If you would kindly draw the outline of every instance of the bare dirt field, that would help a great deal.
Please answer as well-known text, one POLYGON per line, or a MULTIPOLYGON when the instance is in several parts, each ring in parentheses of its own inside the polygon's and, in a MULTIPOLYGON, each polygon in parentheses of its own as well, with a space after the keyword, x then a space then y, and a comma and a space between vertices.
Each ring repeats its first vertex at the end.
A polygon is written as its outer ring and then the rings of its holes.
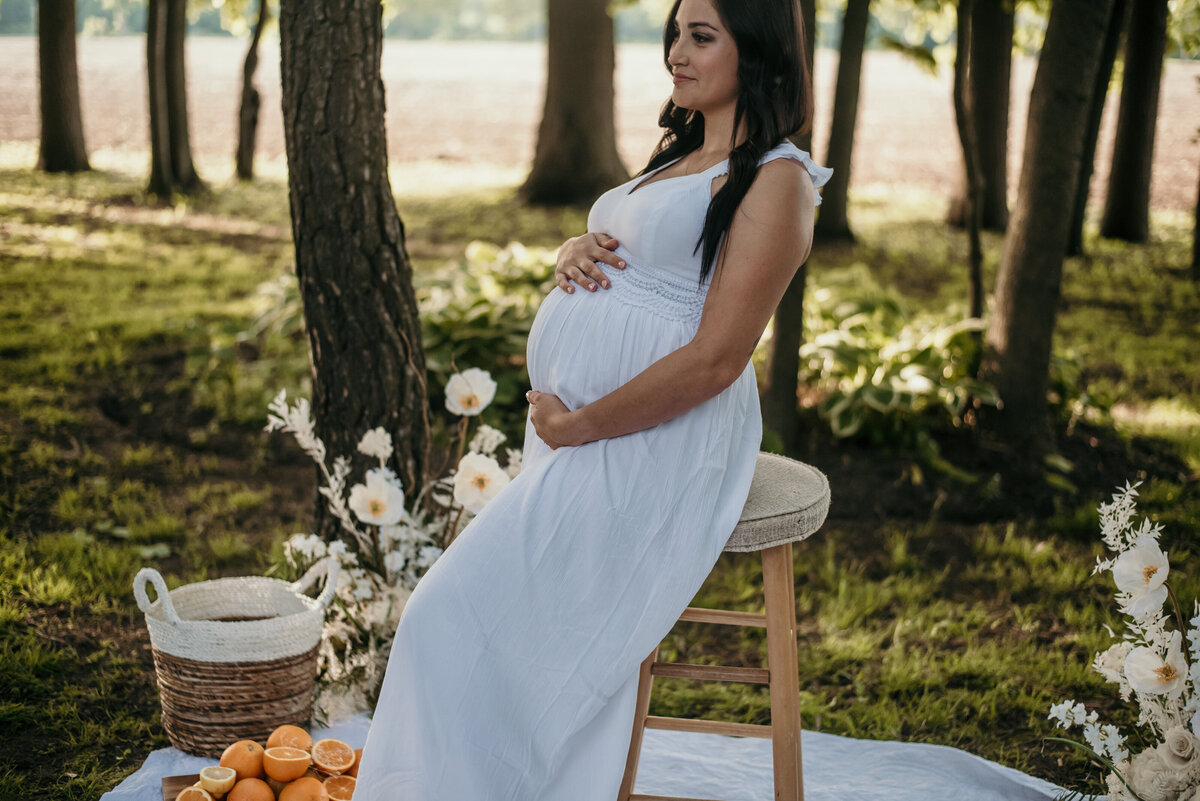
MULTIPOLYGON (((543 100, 545 68, 544 46, 532 43, 412 42, 388 40, 384 47, 382 69, 388 100, 387 124, 390 156, 393 162, 440 160, 517 167, 531 161, 543 100)), ((852 186, 902 182, 949 194, 957 177, 960 157, 953 122, 950 72, 932 77, 896 53, 872 52, 866 57, 852 186)), ((80 39, 78 47, 86 141, 90 151, 146 152, 147 135, 144 43, 140 37, 80 39)), ((1200 166, 1200 64, 1172 61, 1167 63, 1160 103, 1151 202, 1156 209, 1187 210, 1195 207, 1200 166)), ((236 108, 245 42, 231 39, 193 38, 187 43, 192 143, 199 156, 233 158, 236 108)), ((618 52, 617 115, 621 153, 631 171, 641 167, 657 138, 656 115, 670 88, 658 46, 621 45, 618 52)), ((36 40, 32 37, 0 38, 0 142, 36 142, 38 135, 36 40)), ((258 87, 264 93, 259 153, 270 162, 283 159, 284 144, 281 120, 278 43, 266 40, 261 53, 258 87)), ((1010 147, 1010 192, 1016 192, 1029 91, 1036 66, 1035 59, 1019 59, 1014 66, 1010 147)), ((837 53, 821 49, 816 60, 817 120, 813 149, 819 162, 826 150, 837 53)), ((1094 199, 1103 196, 1115 127, 1117 91, 1113 91, 1106 109, 1092 189, 1094 199)))

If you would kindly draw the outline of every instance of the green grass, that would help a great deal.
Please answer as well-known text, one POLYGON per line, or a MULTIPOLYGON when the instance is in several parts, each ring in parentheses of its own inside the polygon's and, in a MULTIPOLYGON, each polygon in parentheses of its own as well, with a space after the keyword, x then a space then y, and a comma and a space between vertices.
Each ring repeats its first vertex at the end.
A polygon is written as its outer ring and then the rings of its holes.
MULTIPOLYGON (((279 388, 307 395, 307 358, 301 337, 237 338, 271 303, 260 287, 292 269, 286 183, 275 173, 249 185, 215 182, 212 192, 169 210, 144 199, 140 164, 98 159, 104 170, 80 176, 45 176, 29 171, 25 152, 0 148, 0 538, 0 726, 14 734, 0 767, 0 797, 95 798, 137 767, 151 749, 164 746, 147 637, 130 588, 139 567, 156 565, 172 586, 214 576, 265 572, 286 535, 307 529, 315 478, 307 462, 284 438, 262 434, 266 402, 279 388)), ((937 518, 878 520, 850 510, 795 549, 804 724, 843 735, 947 743, 1072 787, 1097 773, 1067 748, 1047 743, 1049 704, 1073 696, 1126 723, 1132 716, 1086 664, 1107 643, 1103 625, 1117 625, 1109 581, 1089 574, 1099 549, 1095 501, 1113 488, 1085 486, 1051 518, 969 525, 937 518)), ((1127 438, 1155 436, 1200 472, 1200 370, 1195 361, 1197 289, 1182 277, 1191 238, 1182 215, 1156 215, 1153 243, 1136 248, 1087 237, 1088 258, 1067 262, 1057 348, 1078 355, 1089 390, 1113 405, 1109 424, 1127 438)), ((425 271, 458 256, 472 239, 552 247, 583 228, 584 210, 525 209, 513 198, 520 171, 429 164, 393 169, 393 182, 415 266, 425 271)), ((966 303, 965 236, 942 226, 940 200, 903 189, 878 189, 853 196, 856 245, 817 245, 811 280, 860 262, 920 309, 966 303)), ((1165 524, 1174 587, 1182 599, 1200 598, 1200 572, 1193 570, 1200 495, 1194 478, 1157 476, 1143 485, 1142 510, 1165 524)), ((755 722, 769 721, 769 703, 762 687, 656 680, 652 713, 755 722)), ((758 666, 766 656, 762 631, 680 623, 664 642, 661 658, 758 666)), ((746 610, 761 610, 761 575, 757 555, 724 556, 694 604, 746 610)), ((1001 239, 985 236, 989 283, 999 258, 1001 239)))

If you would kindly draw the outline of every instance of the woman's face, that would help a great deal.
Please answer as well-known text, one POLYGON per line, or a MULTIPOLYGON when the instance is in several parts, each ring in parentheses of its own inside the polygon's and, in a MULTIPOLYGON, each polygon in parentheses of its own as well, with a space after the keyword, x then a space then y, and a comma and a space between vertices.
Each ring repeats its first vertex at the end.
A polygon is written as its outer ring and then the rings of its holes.
POLYGON ((682 0, 675 17, 675 38, 668 55, 668 61, 674 76, 673 102, 679 107, 705 113, 736 104, 739 89, 737 76, 738 58, 736 45, 732 35, 725 27, 712 0, 682 0))

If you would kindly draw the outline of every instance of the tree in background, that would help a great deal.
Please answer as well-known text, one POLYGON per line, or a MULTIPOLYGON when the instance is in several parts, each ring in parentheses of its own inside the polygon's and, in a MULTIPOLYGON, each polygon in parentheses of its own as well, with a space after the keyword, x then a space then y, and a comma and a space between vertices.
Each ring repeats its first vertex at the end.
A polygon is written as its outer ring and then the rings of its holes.
POLYGON ((41 0, 38 4, 38 48, 41 126, 39 153, 37 168, 49 172, 76 172, 90 169, 84 141, 76 55, 76 25, 75 0, 41 0))
POLYGON ((1102 236, 1133 242, 1145 242, 1149 236, 1149 203, 1156 121, 1164 54, 1167 40, 1168 0, 1136 0, 1132 5, 1126 42, 1123 77, 1112 163, 1100 232, 1102 236))
POLYGON ((148 191, 164 199, 176 192, 192 193, 203 190, 204 184, 196 173, 191 154, 188 121, 185 56, 186 0, 149 0, 146 32, 151 150, 151 175, 148 191))
MULTIPOLYGON (((371 467, 355 446, 365 430, 382 425, 393 437, 399 477, 409 499, 421 490, 428 464, 429 426, 423 345, 403 225, 397 213, 387 171, 384 88, 380 70, 382 46, 382 9, 377 0, 282 0, 280 10, 282 102, 294 247, 313 374, 312 403, 317 432, 333 457, 345 456, 361 467, 371 467)), ((316 524, 323 534, 339 525, 319 503, 316 524)))
POLYGON ((258 48, 263 31, 270 19, 270 8, 268 0, 260 0, 258 18, 254 27, 243 65, 241 98, 238 120, 238 140, 236 154, 236 174, 240 179, 249 180, 253 178, 253 165, 261 96, 253 84, 258 61, 258 48))
MULTIPOLYGON (((793 452, 798 448, 799 420, 797 412, 800 358, 799 351, 803 336, 803 304, 807 275, 807 262, 800 266, 781 299, 772 319, 772 333, 767 345, 766 359, 760 389, 760 399, 764 428, 780 438, 785 451, 793 452)), ((813 76, 816 25, 815 20, 816 0, 791 0, 796 3, 803 22, 808 73, 813 76)), ((811 151, 812 127, 808 131, 792 139, 793 143, 807 151, 811 151)))
POLYGON ((995 305, 986 335, 986 350, 980 377, 995 384, 1004 407, 981 421, 1004 438, 1014 454, 1033 458, 1050 450, 1047 399, 1049 365, 1070 219, 1060 211, 1070 207, 1079 175, 1084 135, 1104 38, 1114 0, 1054 0, 1031 94, 1018 197, 1007 231, 995 289, 995 305))
POLYGON ((962 202, 962 213, 969 238, 969 315, 974 318, 982 318, 984 302, 981 232, 984 202, 985 180, 983 174, 979 133, 977 127, 976 103, 981 98, 975 92, 974 72, 978 67, 979 52, 973 45, 976 27, 981 23, 974 14, 988 0, 958 0, 956 33, 957 49, 953 88, 956 125, 964 158, 966 178, 966 190, 962 202))
MULTIPOLYGON (((959 53, 966 52, 971 65, 965 90, 969 98, 970 113, 969 120, 977 141, 980 181, 982 187, 980 223, 986 230, 1003 231, 1009 221, 1007 169, 1009 114, 1015 0, 975 0, 971 13, 972 20, 969 47, 957 49, 959 53)), ((950 224, 964 226, 968 220, 965 203, 969 182, 965 170, 946 219, 950 224)), ((958 119, 960 140, 968 118, 958 119)))
POLYGON ((847 217, 848 189, 861 83, 863 54, 870 13, 871 0, 847 0, 843 21, 832 120, 824 165, 834 170, 833 176, 822 190, 821 212, 815 225, 815 234, 823 239, 854 239, 847 217))
POLYGON ((1066 255, 1073 256, 1083 254, 1083 228, 1090 188, 1090 181, 1094 171, 1095 153, 1104 108, 1107 99, 1112 73, 1122 34, 1126 26, 1129 8, 1129 0, 1116 0, 1114 4, 1106 31, 1100 65, 1093 90, 1081 164, 1081 171, 1074 200, 1066 255))
POLYGON ((614 112, 614 77, 615 59, 614 24, 606 0, 548 0, 548 60, 546 99, 531 171, 519 193, 521 198, 529 203, 557 205, 578 204, 592 201, 604 191, 627 180, 628 174, 620 159, 617 148, 614 112))

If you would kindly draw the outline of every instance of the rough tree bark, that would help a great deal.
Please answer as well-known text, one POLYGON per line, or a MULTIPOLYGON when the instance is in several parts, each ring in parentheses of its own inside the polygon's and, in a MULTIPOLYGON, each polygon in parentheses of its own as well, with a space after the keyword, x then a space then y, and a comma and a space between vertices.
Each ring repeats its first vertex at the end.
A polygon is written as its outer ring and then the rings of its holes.
POLYGON ((38 4, 38 50, 41 124, 39 154, 37 168, 49 172, 76 172, 90 169, 84 139, 77 68, 75 0, 40 0, 38 4))
POLYGON ((519 193, 525 202, 553 205, 582 204, 593 200, 602 192, 629 179, 617 151, 614 114, 614 76, 615 60, 614 24, 608 10, 609 0, 548 0, 548 61, 546 98, 531 171, 519 193))
POLYGON ((185 59, 186 11, 186 0, 167 0, 166 43, 166 86, 172 173, 177 188, 187 194, 203 189, 203 184, 196 172, 193 162, 190 147, 185 59))
POLYGON ((253 84, 258 61, 258 48, 263 30, 270 18, 270 6, 268 0, 260 0, 259 14, 245 58, 243 66, 243 79, 238 121, 238 141, 236 153, 236 173, 239 179, 252 180, 258 117, 261 102, 259 93, 253 84))
MULTIPOLYGON (((1007 197, 1007 163, 1012 47, 1014 23, 1013 0, 974 0, 972 12, 973 22, 968 50, 971 66, 967 89, 971 99, 971 116, 976 134, 982 189, 981 225, 987 230, 1002 231, 1006 228, 1009 216, 1007 197)), ((947 215, 947 223, 958 226, 965 226, 966 175, 964 170, 947 215)))
POLYGON ((843 20, 833 112, 825 165, 832 168, 834 172, 830 180, 822 189, 821 213, 816 223, 815 234, 825 240, 841 239, 853 241, 854 237, 847 218, 848 189, 861 82, 863 54, 867 28, 870 17, 869 9, 871 0, 848 0, 843 20))
POLYGON ((1102 236, 1132 242, 1145 242, 1149 236, 1149 199, 1158 102, 1167 34, 1168 0, 1138 0, 1132 4, 1126 43, 1123 78, 1113 156, 1100 232, 1102 236))
POLYGON ((1034 468, 1040 465, 1036 458, 1050 449, 1046 391, 1069 220, 1061 210, 1070 206, 1078 178, 1089 105, 1103 45, 1104 34, 1114 0, 1054 0, 1032 90, 1017 200, 1005 239, 995 293, 995 303, 986 338, 986 350, 980 376, 997 386, 1004 408, 983 418, 983 424, 1006 440, 1013 455, 1026 459, 1034 468))
POLYGON ((1198 185, 1197 198, 1195 213, 1195 220, 1193 238, 1193 244, 1191 270, 1191 276, 1193 281, 1200 282, 1200 185, 1198 185))
POLYGON ((1081 163, 1081 170, 1074 200, 1066 256, 1074 256, 1083 254, 1083 229, 1090 188, 1090 182, 1094 169, 1096 147, 1115 60, 1127 18, 1128 0, 1115 0, 1105 37, 1101 58, 1092 95, 1081 163))
POLYGON ((978 98, 969 87, 973 82, 971 76, 977 66, 976 53, 970 44, 977 21, 973 14, 983 3, 976 0, 958 0, 956 40, 957 47, 953 91, 956 125, 964 158, 967 190, 964 197, 963 208, 969 243, 969 301, 971 317, 981 318, 983 314, 984 296, 982 269, 981 231, 985 189, 976 123, 975 104, 978 98))
MULTIPOLYGON (((799 359, 799 350, 803 337, 803 304, 807 275, 807 263, 800 266, 780 302, 773 317, 771 338, 768 342, 766 360, 760 390, 760 401, 764 428, 780 436, 785 452, 796 453, 799 447, 799 419, 797 414, 799 359)), ((805 35, 806 61, 811 76, 813 72, 815 45, 815 0, 799 0, 805 35)), ((802 149, 811 152, 812 132, 812 127, 803 134, 792 137, 792 142, 802 149)))
POLYGON ((167 38, 166 33, 167 21, 166 0, 148 0, 146 37, 147 59, 148 108, 150 129, 151 171, 148 191, 164 199, 170 198, 176 185, 171 163, 170 122, 168 113, 166 55, 167 38))
MULTIPOLYGON (((280 7, 282 104, 296 262, 313 373, 313 408, 317 434, 323 438, 331 457, 346 456, 358 467, 369 467, 368 460, 356 451, 357 440, 369 429, 382 425, 392 436, 396 452, 395 469, 410 500, 422 489, 428 462, 429 427, 423 346, 403 225, 397 213, 388 177, 383 85, 381 77, 382 8, 377 0, 283 0, 280 7)), ((336 531, 336 524, 319 501, 316 526, 324 533, 336 531)))

